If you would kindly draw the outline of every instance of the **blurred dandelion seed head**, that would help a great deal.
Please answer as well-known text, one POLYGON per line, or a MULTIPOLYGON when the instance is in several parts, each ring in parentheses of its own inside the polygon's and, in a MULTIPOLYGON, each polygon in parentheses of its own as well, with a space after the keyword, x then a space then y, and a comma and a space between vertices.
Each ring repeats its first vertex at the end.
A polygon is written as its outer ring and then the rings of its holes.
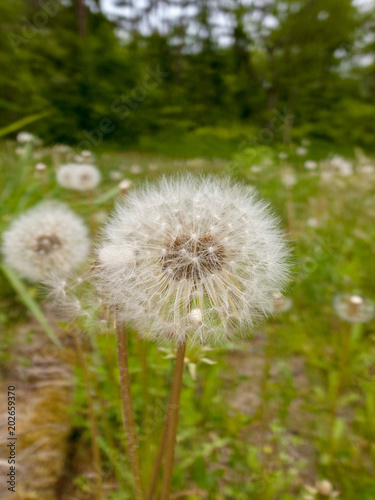
POLYGON ((6 263, 17 271, 24 277, 32 281, 41 281, 50 271, 58 275, 63 275, 75 268, 86 259, 89 251, 89 245, 88 231, 82 220, 64 204, 49 202, 44 202, 32 208, 15 220, 3 235, 2 251, 6 263))
POLYGON ((25 144, 30 142, 34 142, 36 139, 36 137, 32 134, 28 132, 24 131, 18 133, 16 139, 19 144, 25 144))
POLYGON ((132 184, 132 181, 128 179, 123 179, 118 185, 121 191, 126 192, 129 190, 132 184))
POLYGON ((320 498, 327 498, 333 499, 339 497, 339 491, 334 490, 333 485, 327 480, 323 480, 316 483, 315 487, 310 486, 306 486, 307 493, 303 496, 304 500, 317 500, 320 498))
POLYGON ((47 168, 47 166, 43 163, 40 162, 35 165, 35 170, 39 172, 42 172, 46 170, 47 168))
POLYGON ((339 294, 334 299, 333 306, 338 316, 343 320, 352 323, 362 323, 370 321, 375 316, 375 304, 370 299, 361 297, 357 295, 339 294))
POLYGON ((252 326, 273 310, 272 293, 282 290, 288 277, 288 249, 275 217, 271 214, 267 204, 248 192, 245 188, 229 181, 210 177, 201 179, 189 175, 170 179, 164 178, 155 185, 133 191, 117 209, 107 225, 102 246, 98 250, 98 289, 105 294, 105 300, 120 319, 132 321, 145 336, 157 340, 169 339, 179 343, 188 337, 194 342, 219 344, 242 334, 244 329, 252 326))
POLYGON ((67 189, 82 191, 91 190, 95 188, 100 183, 101 177, 100 171, 95 166, 86 164, 80 164, 68 163, 59 167, 56 174, 56 178, 59 185, 67 189))
POLYGON ((287 172, 283 174, 281 180, 282 182, 286 188, 292 188, 297 183, 297 179, 294 173, 288 172, 287 172))

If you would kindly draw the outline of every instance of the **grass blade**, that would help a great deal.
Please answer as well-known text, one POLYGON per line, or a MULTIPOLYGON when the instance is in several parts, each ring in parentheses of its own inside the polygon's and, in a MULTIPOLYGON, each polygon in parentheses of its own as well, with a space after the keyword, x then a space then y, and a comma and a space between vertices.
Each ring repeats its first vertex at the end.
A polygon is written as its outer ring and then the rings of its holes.
POLYGON ((10 133, 20 129, 32 122, 36 121, 49 115, 53 112, 50 111, 45 111, 45 112, 34 114, 23 118, 7 126, 0 129, 0 137, 4 136, 10 133))
POLYGON ((3 273, 16 292, 17 292, 21 300, 24 304, 30 311, 45 331, 53 343, 61 348, 61 345, 56 336, 55 333, 45 317, 40 307, 30 294, 22 281, 14 271, 7 266, 3 264, 1 267, 3 273))

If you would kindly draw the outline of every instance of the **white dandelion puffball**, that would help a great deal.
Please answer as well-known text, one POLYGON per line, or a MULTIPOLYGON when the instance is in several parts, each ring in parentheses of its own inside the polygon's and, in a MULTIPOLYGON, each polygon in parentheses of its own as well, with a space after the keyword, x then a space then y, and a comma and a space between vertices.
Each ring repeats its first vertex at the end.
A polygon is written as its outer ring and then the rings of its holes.
POLYGON ((6 264, 18 271, 21 276, 35 282, 43 280, 47 274, 65 275, 84 262, 88 255, 90 245, 88 235, 88 230, 81 219, 64 204, 53 202, 44 202, 35 206, 13 221, 9 229, 3 233, 2 251, 6 264))
POLYGON ((339 294, 334 297, 333 306, 337 315, 343 320, 352 323, 365 323, 371 321, 375 314, 375 304, 368 298, 363 298, 359 295, 339 294))
POLYGON ((56 174, 56 178, 59 185, 65 188, 80 191, 92 190, 100 183, 101 177, 100 171, 95 166, 86 164, 80 164, 68 163, 59 167, 56 174))
POLYGON ((164 178, 157 183, 134 191, 119 205, 106 227, 102 244, 98 251, 98 270, 99 290, 104 296, 103 300, 115 311, 120 320, 133 322, 143 336, 157 340, 168 339, 178 343, 189 339, 194 342, 219 344, 239 336, 273 310, 273 293, 281 291, 288 277, 288 249, 278 225, 278 220, 271 214, 267 203, 258 200, 256 195, 248 193, 245 187, 214 177, 201 178, 188 175, 170 179, 164 178))
POLYGON ((316 161, 311 160, 307 160, 306 162, 305 160, 304 167, 308 170, 315 170, 317 168, 318 164, 316 161))
POLYGON ((24 144, 35 141, 36 137, 32 134, 28 132, 24 131, 23 132, 19 132, 17 135, 17 142, 21 144, 24 144))
POLYGON ((299 156, 305 156, 308 152, 308 150, 304 147, 298 147, 296 150, 296 154, 299 156))

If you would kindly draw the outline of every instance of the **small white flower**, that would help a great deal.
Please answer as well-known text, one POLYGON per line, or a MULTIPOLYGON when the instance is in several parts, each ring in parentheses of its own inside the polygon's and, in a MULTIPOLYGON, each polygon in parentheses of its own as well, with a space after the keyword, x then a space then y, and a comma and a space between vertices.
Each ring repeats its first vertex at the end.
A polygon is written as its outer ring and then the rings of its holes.
POLYGON ((288 153, 281 151, 278 155, 279 159, 283 160, 287 159, 289 155, 288 154, 288 153))
POLYGON ((307 154, 308 150, 304 147, 298 147, 296 150, 296 154, 299 156, 305 156, 307 154))
POLYGON ((114 310, 121 320, 132 321, 141 333, 153 339, 169 339, 179 343, 189 338, 194 342, 207 342, 220 343, 245 333, 245 328, 252 326, 273 309, 272 293, 281 291, 288 275, 288 251, 276 219, 271 215, 267 204, 248 193, 244 187, 226 180, 210 177, 201 179, 189 175, 180 178, 162 179, 156 185, 133 191, 117 209, 106 228, 104 242, 98 253, 98 267, 99 289, 104 295, 103 300, 114 310))
POLYGON ((100 171, 94 165, 78 164, 69 163, 59 167, 56 174, 57 182, 64 188, 81 191, 92 190, 98 185, 101 179, 100 171))
POLYGON ((316 161, 311 160, 308 160, 304 163, 304 167, 308 170, 313 170, 317 168, 318 164, 316 161))
POLYGON ((34 142, 36 139, 36 137, 32 134, 28 132, 22 131, 24 132, 19 132, 17 135, 17 142, 21 144, 25 144, 30 142, 34 142))
POLYGON ((257 173, 261 172, 262 168, 261 166, 257 165, 252 165, 250 168, 251 171, 255 173, 257 173))
POLYGON ((49 202, 44 202, 32 208, 15 220, 7 231, 3 232, 3 239, 2 250, 6 264, 18 271, 22 276, 32 281, 40 281, 45 278, 48 273, 53 273, 57 275, 65 275, 82 263, 87 257, 89 250, 88 230, 81 219, 64 204, 49 202))

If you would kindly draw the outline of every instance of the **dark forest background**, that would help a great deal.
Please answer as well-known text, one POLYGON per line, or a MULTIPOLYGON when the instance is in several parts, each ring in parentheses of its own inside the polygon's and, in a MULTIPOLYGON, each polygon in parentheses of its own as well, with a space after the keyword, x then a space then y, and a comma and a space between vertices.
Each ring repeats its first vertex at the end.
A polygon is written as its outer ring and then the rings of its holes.
POLYGON ((60 142, 87 148, 108 144, 131 147, 148 137, 155 141, 166 141, 202 129, 224 139, 241 136, 252 127, 256 130, 288 115, 293 117, 277 139, 283 141, 307 137, 343 144, 355 144, 370 149, 374 149, 375 127, 375 32, 374 9, 359 9, 349 0, 267 0, 246 2, 239 0, 171 0, 117 1, 117 14, 104 16, 99 0, 84 3, 84 0, 13 0, 0 3, 0 38, 0 128, 22 119, 33 123, 27 127, 47 143, 60 142), (49 118, 36 120, 42 112, 49 118))

